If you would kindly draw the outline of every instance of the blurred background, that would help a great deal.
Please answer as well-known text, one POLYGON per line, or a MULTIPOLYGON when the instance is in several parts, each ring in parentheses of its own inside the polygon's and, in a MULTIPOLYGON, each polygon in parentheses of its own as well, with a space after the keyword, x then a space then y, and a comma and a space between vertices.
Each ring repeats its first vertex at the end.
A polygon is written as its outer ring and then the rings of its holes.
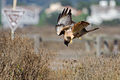
MULTIPOLYGON (((117 51, 116 55, 118 52, 119 54, 119 41, 120 35, 119 37, 120 31, 120 1, 118 0, 17 0, 17 10, 24 10, 25 12, 24 14, 19 21, 18 27, 16 31, 14 32, 20 35, 26 36, 33 39, 34 40, 34 44, 35 52, 39 52, 39 48, 45 48, 51 50, 58 52, 57 53, 62 55, 63 58, 64 54, 65 53, 69 53, 65 56, 76 58, 72 56, 77 56, 73 54, 76 53, 80 54, 87 53, 91 53, 99 55, 103 53, 113 53, 114 48, 117 44, 117 48, 115 48, 117 51), (70 8, 72 11, 72 17, 75 22, 83 21, 81 20, 87 21, 92 24, 91 28, 95 27, 99 27, 100 29, 90 33, 84 36, 82 40, 76 39, 72 42, 74 43, 69 46, 70 47, 66 47, 63 42, 63 36, 58 37, 56 34, 55 27, 56 23, 57 25, 57 20, 59 13, 65 8, 70 8)), ((0 18, 1 31, 5 30, 4 29, 9 31, 10 27, 9 29, 10 24, 8 22, 8 18, 7 20, 6 16, 4 12, 4 9, 12 9, 13 1, 14 0, 0 0, 1 1, 0 11, 1 11, 0 18)))
MULTIPOLYGON (((25 9, 26 12, 22 19, 21 19, 20 23, 21 25, 19 26, 23 27, 31 25, 42 27, 43 26, 49 25, 54 26, 56 23, 57 18, 59 13, 63 10, 63 8, 67 7, 72 9, 73 19, 74 20, 78 22, 79 21, 83 20, 87 20, 87 21, 96 25, 114 26, 120 25, 119 24, 120 20, 120 13, 119 15, 120 9, 120 1, 118 0, 73 0, 48 0, 18 0, 17 3, 17 7, 19 7, 25 9)), ((12 7, 13 1, 14 0, 0 0, 0 10, 2 10, 4 8, 8 8, 12 7)), ((0 20, 0 24, 4 25, 2 26, 7 26, 7 22, 4 18, 4 16, 2 12, 1 11, 0 20)))
POLYGON ((0 60, 4 61, 0 63, 1 69, 0 67, 1 72, 0 73, 1 77, 6 76, 1 80, 11 79, 8 77, 12 72, 12 77, 14 77, 13 74, 16 76, 15 80, 21 77, 21 80, 46 80, 46 76, 50 75, 53 79, 47 79, 50 80, 97 80, 95 79, 104 80, 120 80, 120 69, 119 65, 120 61, 120 0, 17 0, 17 6, 16 10, 24 10, 25 12, 23 16, 20 19, 18 23, 18 27, 15 32, 15 38, 12 42, 11 37, 10 23, 9 23, 7 18, 4 12, 5 9, 12 9, 13 1, 14 0, 0 0, 0 53, 4 54, 5 55, 0 56, 0 60), (77 22, 82 21, 87 21, 91 24, 90 28, 98 27, 101 28, 97 30, 87 34, 83 36, 81 40, 77 39, 73 40, 73 43, 68 46, 68 47, 64 45, 63 36, 57 36, 55 28, 55 26, 57 23, 57 19, 59 14, 64 8, 68 8, 72 10, 72 17, 73 21, 77 22), (51 67, 50 71, 44 70, 45 68, 36 69, 34 65, 39 65, 40 63, 40 67, 42 61, 49 64, 47 67, 51 67), (43 74, 44 72, 43 79, 39 79, 39 78, 43 78, 37 74, 42 71, 39 69, 44 69, 43 74), (6 61, 11 61, 9 66, 8 67, 7 71, 4 65, 7 65, 6 61), (14 71, 7 74, 9 75, 4 75, 4 71, 8 72, 9 70, 14 71), (14 65, 15 62, 15 69, 12 70, 11 65, 14 65), (24 78, 24 75, 27 76, 27 71, 29 76, 24 78), (30 68, 31 70, 30 72, 33 70, 33 73, 30 73, 29 72, 30 68), (37 54, 32 55, 33 52, 37 54), (3 53, 9 53, 9 55, 5 54, 3 53), (34 61, 32 66, 31 62, 34 61), (51 69, 53 70, 52 73, 51 74, 51 69), (34 72, 35 76, 31 75, 33 74, 34 72), (48 55, 43 55, 43 54, 47 54, 48 55), (17 59, 16 57, 15 55, 17 55, 17 59), (16 72, 15 74, 15 70, 16 68, 16 72), (55 72, 54 74, 53 72, 54 70, 55 72), (26 57, 22 56, 25 55, 26 57), (46 61, 44 60, 49 59, 46 61), (17 75, 20 74, 21 76, 17 75), (26 61, 26 63, 23 62, 26 61), (26 67, 23 66, 26 65, 26 67), (50 72, 50 74, 47 73, 50 72), (52 57, 49 56, 51 55, 52 57), (45 57, 47 56, 48 58, 45 57), (39 60, 40 57, 40 62, 39 60), (29 64, 30 66, 27 65, 29 64))
MULTIPOLYGON (((24 35, 30 38, 34 39, 34 44, 35 52, 38 52, 40 47, 55 51, 58 53, 62 54, 66 53, 70 53, 71 55, 68 54, 67 56, 72 57, 74 56, 74 53, 82 54, 83 53, 91 53, 99 55, 103 53, 103 52, 108 53, 113 53, 114 48, 117 44, 117 48, 114 49, 119 50, 119 41, 120 35, 119 37, 120 31, 120 1, 118 0, 17 0, 17 10, 24 10, 25 12, 24 14, 19 21, 18 28, 15 32, 21 35, 24 35), (55 26, 57 24, 57 20, 59 13, 65 8, 70 8, 72 11, 72 17, 75 22, 83 21, 81 20, 87 21, 92 24, 91 28, 94 27, 99 27, 100 29, 90 33, 84 36, 82 40, 76 39, 72 42, 74 43, 69 46, 70 47, 66 47, 63 42, 63 36, 59 37, 56 35, 55 26), (83 52, 78 52, 81 51, 83 52)), ((1 10, 0 18, 0 22, 1 30, 2 32, 4 28, 5 29, 9 31, 9 28, 10 24, 9 24, 4 12, 4 9, 12 9, 13 1, 14 0, 0 0, 0 12, 1 10)), ((120 51, 116 52, 119 53, 119 52, 120 51)))

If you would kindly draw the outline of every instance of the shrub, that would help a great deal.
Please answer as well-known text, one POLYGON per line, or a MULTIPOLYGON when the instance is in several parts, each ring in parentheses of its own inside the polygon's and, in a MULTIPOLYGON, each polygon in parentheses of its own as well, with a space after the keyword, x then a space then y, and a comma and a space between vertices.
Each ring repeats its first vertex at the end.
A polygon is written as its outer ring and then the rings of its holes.
POLYGON ((89 15, 87 14, 82 14, 78 16, 73 16, 73 21, 77 22, 82 21, 87 19, 85 18, 89 15))
POLYGON ((48 18, 47 16, 47 20, 48 24, 54 25, 57 24, 57 19, 59 14, 60 13, 56 12, 51 14, 50 15, 48 18))
POLYGON ((42 13, 41 11, 39 23, 38 25, 42 26, 47 24, 46 20, 47 16, 45 12, 43 11, 42 13))
POLYGON ((18 36, 17 35, 13 41, 12 41, 10 37, 10 34, 1 33, 0 40, 0 79, 5 80, 45 80, 47 79, 49 74, 49 70, 48 66, 49 58, 48 51, 47 51, 43 49, 41 49, 39 54, 35 54, 33 48, 33 43, 30 39, 26 38, 22 38, 18 36))

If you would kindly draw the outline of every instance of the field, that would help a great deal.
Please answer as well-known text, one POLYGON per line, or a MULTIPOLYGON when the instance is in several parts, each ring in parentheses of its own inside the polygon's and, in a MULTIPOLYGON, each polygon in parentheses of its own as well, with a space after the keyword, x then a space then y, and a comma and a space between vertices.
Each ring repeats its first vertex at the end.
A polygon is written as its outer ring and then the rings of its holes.
MULTIPOLYGON (((99 57, 95 55, 96 51, 94 47, 92 47, 90 51, 86 51, 85 44, 83 40, 74 40, 73 43, 69 45, 69 47, 65 46, 62 40, 58 42, 58 40, 62 38, 62 36, 60 37, 56 35, 55 30, 53 27, 40 27, 42 28, 36 27, 27 27, 23 29, 17 29, 15 33, 15 39, 12 41, 10 37, 10 31, 9 29, 5 30, 4 29, 0 29, 0 79, 3 80, 120 80, 120 54, 108 56, 103 55, 99 56, 99 57), (34 48, 34 40, 28 37, 23 37, 20 35, 28 35, 26 34, 31 34, 31 35, 35 34, 40 35, 41 39, 42 39, 39 45, 39 53, 35 53, 34 48)), ((107 34, 111 36, 118 35, 120 35, 120 27, 102 27, 97 31, 93 32, 88 35, 94 35, 94 34, 98 35, 103 34, 107 34)), ((110 43, 111 45, 112 47, 112 43, 110 43)), ((120 40, 119 43, 120 45, 120 40)))

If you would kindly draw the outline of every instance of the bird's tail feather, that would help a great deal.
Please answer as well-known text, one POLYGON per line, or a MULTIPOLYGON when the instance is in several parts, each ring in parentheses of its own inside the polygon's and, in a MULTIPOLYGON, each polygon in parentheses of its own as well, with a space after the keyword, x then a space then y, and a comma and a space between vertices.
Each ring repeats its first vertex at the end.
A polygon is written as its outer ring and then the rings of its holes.
POLYGON ((100 28, 95 28, 93 29, 86 32, 89 32, 94 31, 100 28))

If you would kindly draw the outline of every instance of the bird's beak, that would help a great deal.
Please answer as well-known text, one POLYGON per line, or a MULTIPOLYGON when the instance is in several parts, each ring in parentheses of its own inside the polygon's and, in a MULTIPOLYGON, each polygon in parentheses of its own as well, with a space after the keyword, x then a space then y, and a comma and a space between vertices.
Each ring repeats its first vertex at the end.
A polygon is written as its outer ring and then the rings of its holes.
POLYGON ((64 44, 68 47, 69 42, 68 41, 64 41, 64 44))

